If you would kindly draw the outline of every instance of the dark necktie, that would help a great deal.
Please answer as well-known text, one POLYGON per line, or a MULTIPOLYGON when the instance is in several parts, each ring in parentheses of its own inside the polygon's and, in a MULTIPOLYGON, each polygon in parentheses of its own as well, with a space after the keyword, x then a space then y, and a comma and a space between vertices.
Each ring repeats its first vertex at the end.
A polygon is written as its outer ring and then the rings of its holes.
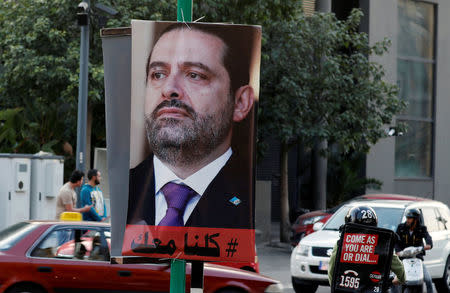
POLYGON ((167 207, 166 214, 162 219, 158 225, 159 226, 184 226, 183 217, 186 206, 190 199, 192 199, 196 194, 196 192, 186 185, 177 184, 170 182, 165 185, 161 189, 163 193, 167 203, 167 207))

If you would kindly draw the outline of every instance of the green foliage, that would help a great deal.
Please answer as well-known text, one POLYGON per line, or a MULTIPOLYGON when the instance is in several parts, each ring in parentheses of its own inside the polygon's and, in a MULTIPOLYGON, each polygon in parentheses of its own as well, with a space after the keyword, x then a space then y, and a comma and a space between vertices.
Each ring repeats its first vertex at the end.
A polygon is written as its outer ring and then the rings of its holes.
POLYGON ((352 153, 343 155, 338 153, 332 153, 328 161, 327 190, 327 207, 333 207, 344 201, 348 200, 356 196, 364 193, 367 188, 375 190, 381 190, 382 182, 373 178, 366 178, 361 174, 364 173, 363 167, 365 168, 365 158, 363 154, 352 153))
MULTIPOLYGON (((75 17, 66 11, 73 11, 72 1, 60 1, 56 4, 51 1, 4 1, 0 14, 0 55, 1 65, 0 80, 0 108, 20 109, 16 116, 16 121, 21 120, 14 125, 17 136, 15 144, 11 144, 13 140, 9 139, 9 145, 0 140, 2 152, 16 152, 33 153, 40 150, 53 151, 58 143, 60 148, 63 141, 73 137, 70 132, 66 131, 72 125, 76 125, 76 113, 73 109, 76 104, 76 92, 68 91, 68 85, 72 82, 77 80, 78 54, 73 48, 76 44, 75 38, 79 30, 75 21, 75 17)), ((14 128, 10 128, 8 132, 12 132, 14 128)))
POLYGON ((343 154, 352 151, 367 152, 373 144, 386 135, 382 126, 391 122, 392 117, 404 107, 404 103, 397 96, 397 86, 383 81, 384 75, 382 66, 370 61, 368 56, 381 55, 387 51, 389 46, 388 39, 370 46, 367 34, 358 32, 358 28, 362 15, 361 11, 354 9, 347 21, 340 21, 332 14, 317 13, 310 17, 300 16, 293 20, 284 22, 280 21, 266 30, 266 36, 270 41, 265 43, 262 64, 262 94, 259 120, 260 140, 269 133, 275 133, 283 143, 295 144, 301 142, 312 147, 315 141, 327 140, 330 145, 338 145, 343 154))
MULTIPOLYGON (((68 141, 73 147, 76 143, 76 132, 78 93, 80 29, 76 21, 76 8, 79 3, 69 0, 50 0, 46 1, 28 0, 3 1, 0 13, 0 109, 14 109, 14 123, 10 120, 2 126, 4 135, 8 137, 0 141, 0 149, 4 152, 13 152, 34 153, 40 150, 51 151, 57 154, 63 154, 63 144, 68 141)), ((105 146, 103 71, 103 62, 98 20, 102 13, 93 8, 90 23, 89 90, 88 94, 90 106, 94 110, 93 134, 92 143, 105 146)), ((130 18, 160 19, 162 14, 175 15, 176 4, 166 1, 100 1, 115 8, 120 12, 117 17, 109 20, 108 26, 130 26, 130 18)), ((97 1, 93 0, 90 7, 93 7, 97 1)))
POLYGON ((36 145, 40 138, 34 136, 39 133, 40 125, 34 122, 27 121, 25 116, 23 115, 24 109, 22 108, 15 108, 13 109, 8 109, 0 110, 0 152, 8 152, 19 153, 17 152, 34 153, 38 148, 46 152, 51 152, 53 146, 58 142, 55 140, 48 141, 42 144, 42 146, 36 145))

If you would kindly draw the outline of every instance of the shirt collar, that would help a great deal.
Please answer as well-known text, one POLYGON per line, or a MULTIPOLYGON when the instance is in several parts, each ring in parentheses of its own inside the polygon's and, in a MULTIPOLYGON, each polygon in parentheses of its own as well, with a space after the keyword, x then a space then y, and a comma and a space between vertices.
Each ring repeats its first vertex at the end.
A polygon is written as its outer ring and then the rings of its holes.
POLYGON ((155 194, 157 194, 164 185, 169 182, 182 183, 188 186, 201 196, 205 191, 208 186, 227 162, 233 153, 230 147, 226 152, 216 159, 195 173, 183 180, 176 175, 167 167, 155 156, 153 156, 153 162, 155 173, 155 194))

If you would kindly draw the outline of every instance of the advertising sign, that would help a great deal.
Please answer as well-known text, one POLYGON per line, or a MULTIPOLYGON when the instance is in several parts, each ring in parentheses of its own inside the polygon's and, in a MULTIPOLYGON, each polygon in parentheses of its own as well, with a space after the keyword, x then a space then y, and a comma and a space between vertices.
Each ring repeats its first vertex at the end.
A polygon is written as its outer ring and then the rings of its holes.
POLYGON ((132 25, 132 38, 130 147, 128 207, 123 207, 127 215, 121 255, 157 258, 173 258, 212 261, 254 261, 255 253, 254 214, 254 187, 255 109, 258 98, 261 36, 261 28, 257 26, 194 23, 160 22, 133 20, 132 25))
POLYGON ((336 264, 334 269, 332 287, 332 292, 385 292, 387 289, 395 237, 395 233, 391 230, 363 225, 349 223, 345 225, 339 241, 339 245, 336 257, 336 264))

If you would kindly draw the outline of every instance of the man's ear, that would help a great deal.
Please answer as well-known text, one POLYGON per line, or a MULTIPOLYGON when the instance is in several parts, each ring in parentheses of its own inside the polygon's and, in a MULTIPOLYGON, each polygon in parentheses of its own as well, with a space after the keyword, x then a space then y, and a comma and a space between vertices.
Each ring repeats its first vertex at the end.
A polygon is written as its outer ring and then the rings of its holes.
POLYGON ((238 122, 242 121, 246 117, 248 113, 252 108, 253 104, 254 104, 255 96, 253 88, 249 85, 246 85, 241 87, 236 91, 235 96, 235 103, 234 107, 233 120, 234 122, 238 122))

